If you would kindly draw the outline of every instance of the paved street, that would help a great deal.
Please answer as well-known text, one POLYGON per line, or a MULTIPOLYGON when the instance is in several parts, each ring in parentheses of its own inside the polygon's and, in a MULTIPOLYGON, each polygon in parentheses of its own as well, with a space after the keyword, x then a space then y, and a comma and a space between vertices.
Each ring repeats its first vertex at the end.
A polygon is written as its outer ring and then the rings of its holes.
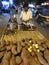
MULTIPOLYGON (((4 29, 6 26, 10 17, 10 15, 8 14, 3 14, 3 16, 0 16, 0 38, 2 34, 4 30, 4 29)), ((49 27, 47 27, 45 28, 40 25, 35 21, 32 22, 37 26, 37 28, 49 41, 49 27)), ((20 24, 19 16, 20 15, 16 15, 18 21, 20 24)))
POLYGON ((8 23, 9 15, 8 14, 4 14, 1 16, 0 14, 0 37, 1 37, 7 24, 8 23))
POLYGON ((5 20, 1 15, 0 18, 0 38, 1 36, 2 35, 6 24, 5 23, 4 24, 5 20))

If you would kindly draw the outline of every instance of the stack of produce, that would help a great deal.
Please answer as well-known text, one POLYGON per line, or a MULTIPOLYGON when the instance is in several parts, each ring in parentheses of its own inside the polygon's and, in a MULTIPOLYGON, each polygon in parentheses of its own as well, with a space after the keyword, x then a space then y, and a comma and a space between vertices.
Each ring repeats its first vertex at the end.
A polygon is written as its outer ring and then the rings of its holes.
POLYGON ((49 65, 49 50, 48 43, 47 43, 43 41, 41 41, 39 45, 38 41, 34 40, 31 38, 29 39, 23 39, 20 41, 14 42, 16 41, 11 42, 13 41, 8 41, 4 40, 0 41, 0 65, 49 65))

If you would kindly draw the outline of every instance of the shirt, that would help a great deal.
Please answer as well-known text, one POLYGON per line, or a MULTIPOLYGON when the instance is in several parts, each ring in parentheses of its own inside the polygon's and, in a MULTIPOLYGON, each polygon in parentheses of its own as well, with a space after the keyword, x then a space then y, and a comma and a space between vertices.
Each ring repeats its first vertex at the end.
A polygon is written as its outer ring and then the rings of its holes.
POLYGON ((23 21, 27 21, 31 19, 32 19, 32 13, 29 9, 27 12, 23 11, 21 13, 20 17, 23 21))

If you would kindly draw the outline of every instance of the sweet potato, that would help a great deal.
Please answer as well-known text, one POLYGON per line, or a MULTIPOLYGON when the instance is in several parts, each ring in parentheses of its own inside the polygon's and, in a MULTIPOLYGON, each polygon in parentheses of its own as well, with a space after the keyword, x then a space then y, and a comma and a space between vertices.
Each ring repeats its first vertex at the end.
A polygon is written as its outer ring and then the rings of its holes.
POLYGON ((39 47, 39 48, 42 52, 43 51, 45 50, 44 46, 43 48, 41 44, 39 47))
POLYGON ((27 62, 31 65, 41 65, 37 60, 36 61, 34 57, 30 57, 29 62, 27 62))
POLYGON ((0 63, 0 65, 2 65, 2 63, 0 63))
POLYGON ((21 45, 19 44, 21 43, 17 43, 17 52, 20 53, 22 49, 21 45))
POLYGON ((48 62, 49 64, 49 50, 46 49, 44 52, 44 56, 45 58, 48 62))
POLYGON ((29 60, 28 62, 30 56, 29 52, 24 48, 23 48, 21 56, 23 60, 24 64, 24 65, 28 65, 29 63, 28 64, 29 60))
POLYGON ((7 52, 8 51, 12 49, 13 45, 11 44, 7 46, 6 47, 7 52))
POLYGON ((16 62, 15 56, 13 55, 10 60, 10 65, 17 65, 16 62))
POLYGON ((38 59, 40 63, 44 65, 48 65, 48 64, 44 58, 43 58, 41 54, 37 53, 38 59))
POLYGON ((16 56, 16 63, 19 64, 22 62, 22 58, 20 56, 16 56))
POLYGON ((11 50, 12 52, 12 54, 17 55, 18 54, 17 49, 18 48, 14 45, 11 50))
POLYGON ((24 47, 25 47, 25 43, 23 42, 21 42, 21 46, 24 47))
POLYGON ((5 46, 5 42, 3 41, 1 41, 0 44, 0 49, 4 47, 5 46))
POLYGON ((5 52, 3 51, 4 52, 0 52, 0 59, 3 57, 5 52))
POLYGON ((49 42, 46 43, 46 44, 49 49, 49 42))
POLYGON ((24 62, 23 62, 19 65, 24 65, 24 62))
POLYGON ((6 60, 4 59, 9 60, 10 60, 11 56, 11 52, 9 51, 10 52, 5 52, 3 59, 6 60))
POLYGON ((2 65, 9 65, 9 61, 5 59, 6 60, 2 60, 2 65))
POLYGON ((11 44, 9 40, 8 42, 5 42, 6 45, 10 45, 11 44))
POLYGON ((5 46, 1 48, 0 51, 2 51, 6 50, 6 46, 5 46))
POLYGON ((36 55, 35 54, 33 51, 30 53, 32 56, 32 57, 36 55))

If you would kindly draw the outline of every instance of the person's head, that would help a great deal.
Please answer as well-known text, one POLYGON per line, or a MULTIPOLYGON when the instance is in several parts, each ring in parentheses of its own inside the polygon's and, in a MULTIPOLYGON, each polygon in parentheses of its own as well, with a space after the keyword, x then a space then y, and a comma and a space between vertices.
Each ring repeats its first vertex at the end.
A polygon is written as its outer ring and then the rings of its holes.
POLYGON ((28 10, 28 3, 24 3, 24 5, 23 6, 25 11, 27 12, 28 10))

